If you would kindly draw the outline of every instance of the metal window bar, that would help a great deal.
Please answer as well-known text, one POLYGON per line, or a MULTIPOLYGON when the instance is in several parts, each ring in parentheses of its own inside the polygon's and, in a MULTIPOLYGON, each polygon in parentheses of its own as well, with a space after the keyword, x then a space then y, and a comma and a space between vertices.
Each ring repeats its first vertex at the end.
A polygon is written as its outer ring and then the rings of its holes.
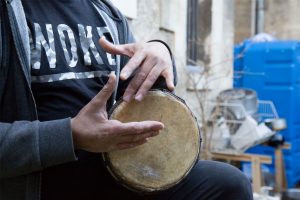
POLYGON ((198 25, 197 21, 198 17, 198 0, 188 0, 188 7, 187 26, 187 64, 195 64, 197 61, 198 50, 197 45, 197 35, 198 25))

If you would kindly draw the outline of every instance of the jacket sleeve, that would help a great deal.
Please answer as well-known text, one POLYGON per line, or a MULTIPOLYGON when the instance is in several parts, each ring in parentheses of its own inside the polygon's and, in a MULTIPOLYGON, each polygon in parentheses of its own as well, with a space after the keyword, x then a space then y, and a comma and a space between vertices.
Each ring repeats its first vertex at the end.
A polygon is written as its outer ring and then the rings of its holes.
MULTIPOLYGON (((148 42, 159 42, 165 45, 166 47, 169 51, 171 59, 172 59, 174 83, 175 87, 177 84, 177 73, 175 61, 171 50, 169 46, 164 42, 160 40, 152 40, 148 42)), ((131 78, 130 78, 125 81, 120 80, 117 95, 117 99, 119 99, 124 93, 128 85, 131 80, 131 78)), ((152 89, 167 89, 166 81, 165 81, 164 77, 160 76, 153 86, 152 89)), ((128 32, 124 33, 127 35, 127 43, 134 43, 135 41, 134 37, 129 27, 127 20, 125 18, 125 30, 128 32)), ((125 57, 127 56, 122 56, 121 59, 121 71, 126 64, 129 60, 131 58, 125 57)))
POLYGON ((73 142, 70 125, 70 118, 66 119, 43 122, 35 121, 31 122, 27 121, 17 121, 13 123, 4 123, 0 122, 0 178, 8 178, 26 174, 44 169, 44 168, 76 160, 76 157, 74 151, 73 142))

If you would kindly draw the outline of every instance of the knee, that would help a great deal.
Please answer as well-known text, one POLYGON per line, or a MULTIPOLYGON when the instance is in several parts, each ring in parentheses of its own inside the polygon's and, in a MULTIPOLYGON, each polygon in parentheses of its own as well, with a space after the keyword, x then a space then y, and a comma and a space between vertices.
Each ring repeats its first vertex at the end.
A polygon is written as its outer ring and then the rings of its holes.
POLYGON ((207 189, 215 194, 216 194, 224 199, 237 200, 252 200, 253 196, 251 184, 248 178, 237 168, 225 163, 210 161, 201 161, 198 163, 199 169, 206 172, 201 174, 203 175, 208 188, 207 189))
POLYGON ((219 189, 222 194, 227 197, 227 199, 235 200, 239 200, 241 199, 245 200, 249 200, 253 199, 253 196, 251 184, 248 178, 238 169, 228 164, 215 162, 215 169, 216 171, 213 176, 215 186, 219 189))

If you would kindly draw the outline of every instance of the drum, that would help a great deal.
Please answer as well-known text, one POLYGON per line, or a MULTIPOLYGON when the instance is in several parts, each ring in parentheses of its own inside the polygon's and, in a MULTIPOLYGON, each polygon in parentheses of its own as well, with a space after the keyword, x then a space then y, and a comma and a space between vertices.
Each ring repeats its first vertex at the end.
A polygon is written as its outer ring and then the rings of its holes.
POLYGON ((117 181, 126 187, 132 190, 144 193, 149 193, 162 191, 168 189, 177 184, 185 178, 198 160, 200 149, 200 133, 196 118, 194 116, 183 100, 171 93, 163 91, 149 91, 145 98, 140 102, 134 100, 128 103, 123 101, 117 102, 110 112, 110 119, 118 120, 122 122, 128 122, 150 120, 161 121, 165 126, 158 136, 149 139, 147 143, 137 147, 129 149, 104 153, 103 157, 109 171, 117 181))

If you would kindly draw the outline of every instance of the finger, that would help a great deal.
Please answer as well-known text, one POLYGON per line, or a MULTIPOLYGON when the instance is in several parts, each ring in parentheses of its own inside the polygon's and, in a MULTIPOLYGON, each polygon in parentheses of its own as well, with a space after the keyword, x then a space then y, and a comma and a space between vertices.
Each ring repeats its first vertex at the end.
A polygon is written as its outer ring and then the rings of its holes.
POLYGON ((132 57, 134 53, 134 44, 116 45, 113 44, 106 40, 107 39, 103 36, 99 39, 99 43, 102 48, 107 52, 111 54, 118 55, 124 55, 130 57, 132 57))
POLYGON ((127 102, 129 102, 133 97, 146 79, 152 68, 155 64, 155 60, 150 59, 146 59, 138 71, 132 79, 126 89, 123 96, 123 100, 127 102))
POLYGON ((116 134, 127 135, 139 135, 144 133, 155 132, 156 132, 164 128, 164 124, 160 122, 154 121, 143 121, 141 122, 136 122, 122 123, 119 127, 115 127, 114 133, 115 132, 116 134))
POLYGON ((124 143, 137 142, 137 141, 152 137, 157 136, 159 133, 159 131, 155 131, 151 132, 147 132, 142 134, 136 135, 125 135, 120 138, 120 142, 124 143))
POLYGON ((91 105, 91 109, 95 109, 96 110, 101 108, 106 105, 106 103, 114 91, 116 87, 117 82, 116 81, 116 77, 113 71, 109 76, 109 80, 108 81, 104 86, 100 92, 92 99, 90 103, 91 105))
POLYGON ((135 53, 124 67, 121 72, 120 77, 123 80, 125 80, 129 78, 137 68, 141 66, 146 57, 146 55, 143 51, 139 51, 135 53))
POLYGON ((165 78, 167 86, 170 91, 173 91, 175 87, 174 84, 174 80, 172 71, 169 67, 164 70, 160 70, 162 69, 157 65, 157 66, 153 68, 140 88, 136 94, 135 99, 138 101, 142 101, 142 100, 146 94, 152 87, 159 77, 161 75, 165 78))
POLYGON ((166 70, 162 72, 162 76, 165 78, 167 86, 170 91, 173 91, 175 89, 174 80, 174 76, 172 68, 168 67, 167 70, 166 70))
POLYGON ((144 140, 140 140, 132 143, 121 143, 117 145, 117 149, 120 150, 132 148, 134 148, 134 147, 142 145, 148 142, 148 139, 142 139, 144 140))
POLYGON ((139 71, 130 82, 127 87, 124 93, 123 98, 124 101, 129 102, 131 101, 133 97, 136 93, 138 89, 145 80, 147 77, 147 73, 140 70, 139 71))
POLYGON ((162 72, 162 70, 157 64, 151 71, 148 75, 145 81, 143 82, 138 91, 136 94, 135 98, 137 101, 141 101, 144 97, 146 94, 151 88, 158 78, 162 72))

